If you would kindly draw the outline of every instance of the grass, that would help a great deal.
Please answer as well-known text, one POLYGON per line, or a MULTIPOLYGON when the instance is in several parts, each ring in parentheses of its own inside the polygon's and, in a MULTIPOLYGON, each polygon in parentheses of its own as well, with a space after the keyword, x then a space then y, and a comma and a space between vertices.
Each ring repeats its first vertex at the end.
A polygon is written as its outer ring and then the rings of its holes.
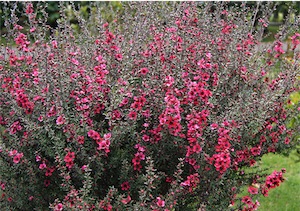
POLYGON ((280 186, 275 189, 271 190, 268 197, 261 197, 259 201, 261 205, 258 211, 293 211, 300 210, 300 164, 299 155, 295 150, 288 157, 282 156, 284 155, 271 154, 263 157, 261 163, 263 168, 264 167, 270 168, 270 171, 267 173, 272 173, 273 170, 280 170, 283 168, 287 169, 284 175, 285 180, 280 186))
MULTIPOLYGON (((259 166, 258 169, 269 169, 264 172, 270 174, 275 170, 280 172, 282 168, 286 168, 286 173, 283 174, 285 181, 278 187, 269 191, 269 197, 260 196, 258 200, 260 204, 258 211, 296 211, 300 210, 300 154, 295 148, 288 156, 284 156, 280 154, 272 154, 264 155, 261 161, 258 162, 259 166)), ((242 187, 242 192, 237 197, 241 197, 249 194, 247 190, 248 186, 242 187)), ((244 170, 248 172, 253 172, 252 168, 248 169, 244 170)), ((298 147, 298 151, 300 150, 298 147)))

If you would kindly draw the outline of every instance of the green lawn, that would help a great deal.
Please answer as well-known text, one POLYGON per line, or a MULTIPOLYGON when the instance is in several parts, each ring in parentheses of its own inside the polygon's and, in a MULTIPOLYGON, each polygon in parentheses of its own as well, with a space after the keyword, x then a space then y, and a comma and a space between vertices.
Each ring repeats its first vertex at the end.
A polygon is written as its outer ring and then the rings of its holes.
POLYGON ((281 155, 268 155, 263 157, 262 162, 262 167, 269 167, 270 171, 267 173, 272 173, 273 170, 279 170, 282 168, 286 168, 286 172, 284 176, 286 180, 278 187, 270 191, 268 197, 261 197, 259 201, 261 205, 258 211, 293 211, 300 210, 300 165, 299 154, 297 157, 297 152, 293 151, 288 158, 281 155))

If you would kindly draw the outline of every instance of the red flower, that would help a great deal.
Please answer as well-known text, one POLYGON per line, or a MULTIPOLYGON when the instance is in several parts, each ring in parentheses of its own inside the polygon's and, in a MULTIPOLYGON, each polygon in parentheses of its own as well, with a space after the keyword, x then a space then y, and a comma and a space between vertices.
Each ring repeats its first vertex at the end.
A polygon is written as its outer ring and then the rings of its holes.
POLYGON ((252 147, 254 148, 250 148, 252 149, 250 150, 253 156, 254 155, 255 156, 260 155, 261 151, 260 147, 252 147))
POLYGON ((169 183, 171 183, 174 179, 173 178, 169 176, 169 177, 166 178, 166 182, 169 183))
POLYGON ((73 167, 74 163, 75 162, 68 162, 67 164, 66 162, 66 167, 68 167, 70 169, 73 167))
POLYGON ((75 157, 75 153, 73 152, 68 152, 64 159, 65 162, 68 163, 72 162, 73 161, 75 157))
POLYGON ((258 189, 252 186, 249 186, 248 188, 248 192, 253 195, 258 194, 258 189))
POLYGON ((78 136, 77 138, 77 142, 82 145, 84 144, 84 136, 78 136))
POLYGON ((130 188, 129 182, 127 181, 123 182, 121 185, 121 189, 125 191, 129 190, 130 188))
POLYGON ((242 202, 248 205, 252 205, 252 200, 250 196, 245 196, 242 198, 242 202))
POLYGON ((93 130, 91 130, 88 132, 88 136, 93 139, 97 141, 101 139, 100 134, 97 132, 93 130))
POLYGON ((141 74, 144 75, 145 75, 149 72, 148 68, 141 68, 140 71, 141 74))
POLYGON ((123 54, 115 54, 115 58, 119 61, 122 61, 123 56, 121 55, 123 54))
POLYGON ((132 120, 136 120, 137 116, 137 113, 135 111, 131 111, 128 115, 128 118, 132 120))
POLYGON ((50 185, 50 180, 44 180, 44 184, 46 188, 47 187, 50 185))
POLYGON ((289 144, 290 142, 290 140, 287 136, 284 141, 285 144, 289 144))
POLYGON ((103 140, 99 142, 98 141, 98 145, 97 149, 99 150, 103 150, 107 153, 111 152, 110 151, 109 148, 110 144, 110 140, 108 138, 107 140, 103 140))
POLYGON ((133 165, 134 169, 135 170, 140 171, 142 167, 142 165, 140 163, 140 159, 138 157, 134 157, 132 160, 133 165))
POLYGON ((48 167, 45 173, 45 176, 48 176, 46 177, 51 176, 53 175, 51 174, 55 171, 55 167, 50 167, 49 169, 48 167))

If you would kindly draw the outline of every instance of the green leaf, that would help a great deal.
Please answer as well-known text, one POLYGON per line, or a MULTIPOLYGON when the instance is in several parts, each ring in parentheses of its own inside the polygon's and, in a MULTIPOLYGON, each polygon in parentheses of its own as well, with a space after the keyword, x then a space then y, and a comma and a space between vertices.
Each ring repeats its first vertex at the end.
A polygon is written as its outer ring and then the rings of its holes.
POLYGON ((298 104, 300 100, 300 92, 295 92, 291 94, 290 97, 292 104, 298 104))

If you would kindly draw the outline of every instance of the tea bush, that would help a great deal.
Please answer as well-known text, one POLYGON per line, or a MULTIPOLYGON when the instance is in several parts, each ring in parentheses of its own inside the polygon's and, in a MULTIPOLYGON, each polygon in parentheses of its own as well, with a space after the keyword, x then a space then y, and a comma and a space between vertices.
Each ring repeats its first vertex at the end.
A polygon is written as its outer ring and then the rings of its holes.
POLYGON ((11 16, 5 23, 8 30, 7 39, 14 38, 15 44, 2 46, 0 66, 1 90, 0 94, 1 154, 0 180, 2 191, 0 208, 15 210, 151 210, 231 210, 256 210, 260 203, 255 199, 261 194, 267 196, 269 190, 278 186, 284 179, 284 170, 276 170, 269 176, 257 168, 257 163, 264 154, 283 151, 292 148, 297 141, 293 135, 298 125, 285 126, 287 121, 298 112, 299 102, 291 103, 290 94, 299 91, 299 54, 296 50, 300 36, 297 32, 293 37, 294 57, 291 62, 285 58, 282 40, 299 26, 299 19, 293 22, 288 19, 278 35, 274 44, 261 49, 259 45, 272 12, 272 2, 258 5, 253 14, 244 4, 228 7, 225 3, 165 2, 133 2, 122 4, 123 13, 109 23, 101 16, 102 11, 96 4, 91 6, 88 17, 80 17, 80 10, 71 7, 80 27, 75 30, 71 27, 67 14, 70 9, 60 5, 60 17, 57 28, 47 27, 47 15, 43 2, 34 6, 30 3, 26 3, 23 14, 27 17, 27 25, 18 25, 17 7, 6 12, 11 16), (236 197, 243 185, 249 185, 249 195, 240 198, 236 197), (253 24, 259 10, 264 18, 253 24), (244 171, 251 166, 252 171, 244 171))

